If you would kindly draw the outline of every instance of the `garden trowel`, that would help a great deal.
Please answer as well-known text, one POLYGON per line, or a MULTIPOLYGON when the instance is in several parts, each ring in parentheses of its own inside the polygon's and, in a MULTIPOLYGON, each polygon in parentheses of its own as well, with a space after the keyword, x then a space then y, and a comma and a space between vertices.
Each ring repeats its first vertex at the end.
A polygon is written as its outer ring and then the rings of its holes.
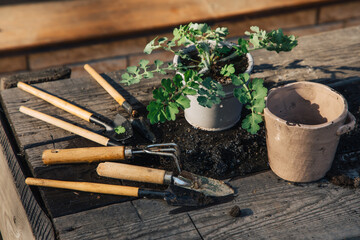
POLYGON ((228 185, 222 181, 197 175, 189 172, 183 171, 177 176, 174 176, 171 172, 167 172, 164 170, 150 168, 119 163, 108 162, 98 164, 97 171, 98 175, 105 177, 127 180, 134 181, 152 183, 159 184, 174 185, 186 189, 202 193, 206 196, 217 197, 223 197, 230 196, 234 194, 234 190, 228 185))
POLYGON ((78 191, 125 196, 144 198, 157 199, 162 199, 166 201, 169 205, 178 206, 197 207, 201 207, 223 201, 223 199, 214 197, 208 197, 201 193, 193 191, 184 191, 183 189, 179 189, 175 186, 170 186, 167 190, 163 191, 155 190, 144 189, 137 187, 97 183, 87 182, 66 181, 46 179, 34 178, 26 178, 25 183, 28 185, 66 189, 78 191))
POLYGON ((129 120, 134 128, 144 137, 153 143, 157 142, 156 141, 156 138, 154 134, 150 129, 149 125, 143 117, 138 115, 137 111, 133 109, 133 108, 119 92, 112 86, 99 74, 89 65, 85 63, 84 68, 103 88, 115 99, 115 101, 119 103, 119 105, 123 107, 130 116, 129 120))

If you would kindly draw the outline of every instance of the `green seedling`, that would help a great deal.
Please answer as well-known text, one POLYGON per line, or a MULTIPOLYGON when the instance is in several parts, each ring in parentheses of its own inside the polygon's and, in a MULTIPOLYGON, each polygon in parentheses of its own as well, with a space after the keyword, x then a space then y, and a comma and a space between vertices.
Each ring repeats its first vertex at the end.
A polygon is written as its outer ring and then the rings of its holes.
MULTIPOLYGON (((248 37, 247 39, 239 38, 237 45, 228 46, 220 43, 225 41, 228 34, 228 29, 224 27, 220 27, 213 30, 206 24, 191 23, 174 29, 172 39, 164 38, 155 38, 146 45, 144 52, 150 54, 157 49, 163 49, 181 57, 181 59, 187 60, 193 64, 188 65, 180 64, 175 65, 172 63, 166 64, 158 60, 154 61, 155 69, 149 69, 149 60, 141 60, 138 66, 130 66, 122 76, 121 83, 129 85, 138 83, 143 79, 152 78, 155 73, 165 74, 170 70, 175 70, 183 75, 177 74, 172 78, 162 79, 161 86, 153 91, 153 99, 146 108, 149 111, 148 118, 152 124, 169 120, 175 120, 177 115, 181 109, 185 109, 190 107, 190 101, 186 95, 198 95, 197 100, 201 106, 210 108, 214 104, 219 104, 222 98, 225 94, 220 83, 207 74, 213 65, 234 59, 251 51, 259 49, 265 49, 276 52, 291 51, 297 44, 296 37, 284 35, 281 29, 268 32, 259 29, 259 27, 254 26, 250 28, 251 32, 244 32, 248 37), (178 47, 186 47, 190 45, 194 45, 196 49, 196 55, 191 55, 186 54, 178 47), (215 43, 211 45, 209 40, 215 43)), ((267 94, 267 89, 263 86, 264 81, 261 79, 253 79, 251 82, 249 74, 243 73, 237 73, 234 64, 227 64, 221 69, 220 74, 231 79, 232 84, 241 88, 234 88, 234 96, 251 112, 244 119, 242 123, 242 127, 254 135, 260 129, 259 124, 263 121, 262 114, 265 107, 265 98, 267 94)))

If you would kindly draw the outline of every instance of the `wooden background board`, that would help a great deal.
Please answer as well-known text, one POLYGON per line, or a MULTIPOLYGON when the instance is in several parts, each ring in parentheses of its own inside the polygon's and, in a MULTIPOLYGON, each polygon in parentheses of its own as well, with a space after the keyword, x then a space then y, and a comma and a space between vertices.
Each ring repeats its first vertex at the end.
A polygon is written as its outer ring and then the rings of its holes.
POLYGON ((54 45, 62 43, 104 38, 144 32, 178 25, 190 22, 205 21, 211 21, 243 14, 255 13, 261 11, 270 11, 274 9, 304 6, 324 2, 336 2, 332 0, 260 0, 256 1, 238 0, 231 0, 220 2, 216 0, 202 0, 198 1, 184 0, 156 0, 151 1, 141 0, 89 0, 85 1, 57 1, 28 4, 4 6, 0 8, 0 51, 6 51, 37 47, 45 45, 54 45))
MULTIPOLYGON (((312 236, 328 238, 343 238, 360 236, 359 219, 360 208, 359 199, 359 189, 349 189, 337 187, 325 182, 300 185, 293 185, 278 179, 270 172, 231 181, 240 194, 232 202, 194 211, 170 215, 168 212, 176 208, 166 206, 163 202, 147 200, 128 201, 121 203, 122 199, 101 196, 62 190, 41 190, 61 239, 82 239, 98 231, 98 237, 116 236, 120 238, 144 238, 150 234, 160 238, 169 236, 173 239, 177 237, 197 238, 246 238, 251 237, 300 238, 304 236, 312 236), (237 203, 248 216, 241 218, 232 218, 226 213, 237 203), (115 209, 119 209, 119 214, 110 215, 115 209), (66 205, 71 206, 62 212, 61 208, 66 205), (122 211, 127 218, 123 221, 122 211), (111 222, 107 229, 106 221, 111 222), (63 200, 63 205, 56 205, 63 200), (99 218, 104 220, 99 224, 99 218), (184 228, 179 227, 183 222, 184 228), (157 225, 157 219, 161 224, 157 225)), ((289 53, 274 54, 263 51, 253 52, 256 64, 253 77, 264 77, 268 84, 280 84, 287 82, 304 80, 336 83, 344 81, 359 81, 360 63, 360 26, 342 30, 299 38, 299 46, 289 53)), ((90 128, 95 127, 15 88, 1 91, 1 98, 4 109, 13 129, 19 145, 23 150, 33 174, 38 177, 46 176, 64 179, 92 180, 102 182, 101 178, 94 178, 92 165, 48 167, 42 165, 40 157, 42 150, 55 147, 63 148, 86 145, 90 143, 35 119, 22 115, 17 111, 21 104, 71 121, 82 126, 90 128)), ((35 86, 74 102, 90 110, 96 111, 108 117, 114 116, 117 105, 97 83, 89 78, 63 80, 50 83, 40 83, 35 86)), ((130 102, 140 107, 139 102, 146 102, 150 98, 152 86, 158 84, 160 77, 153 80, 122 89, 116 82, 112 82, 117 89, 128 92, 126 99, 131 95, 130 102)), ((115 81, 119 81, 121 72, 107 75, 115 81)))

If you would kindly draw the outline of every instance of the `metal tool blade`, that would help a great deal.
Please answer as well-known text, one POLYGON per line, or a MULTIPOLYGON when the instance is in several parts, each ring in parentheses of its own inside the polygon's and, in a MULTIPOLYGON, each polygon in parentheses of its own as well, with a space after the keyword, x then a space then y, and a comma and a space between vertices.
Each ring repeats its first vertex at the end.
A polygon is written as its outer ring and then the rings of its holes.
POLYGON ((194 174, 186 171, 182 171, 179 176, 173 178, 173 184, 183 188, 195 191, 200 192, 206 196, 221 197, 229 196, 234 194, 234 189, 229 186, 225 182, 211 178, 206 177, 194 174))
POLYGON ((131 124, 126 118, 119 114, 116 114, 116 115, 113 121, 113 125, 112 131, 110 130, 109 132, 108 130, 105 132, 111 133, 111 134, 115 140, 119 141, 121 140, 125 140, 132 137, 133 135, 133 129, 131 124), (114 129, 119 126, 124 127, 125 131, 124 133, 116 133, 114 129))
POLYGON ((206 196, 202 193, 180 187, 171 184, 168 190, 169 193, 165 196, 164 200, 165 199, 169 205, 178 206, 197 207, 201 207, 212 204, 216 202, 216 198, 206 196))
POLYGON ((151 142, 154 143, 156 142, 156 137, 152 131, 151 130, 145 119, 141 116, 135 118, 133 117, 130 118, 130 121, 132 125, 140 134, 151 142))

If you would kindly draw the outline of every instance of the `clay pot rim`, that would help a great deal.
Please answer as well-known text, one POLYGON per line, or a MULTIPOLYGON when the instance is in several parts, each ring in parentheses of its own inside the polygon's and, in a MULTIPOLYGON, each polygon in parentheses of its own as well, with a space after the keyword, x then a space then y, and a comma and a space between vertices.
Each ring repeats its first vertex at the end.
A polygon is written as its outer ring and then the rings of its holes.
MULTIPOLYGON (((300 82, 290 83, 271 90, 270 91, 267 97, 267 99, 275 92, 276 89, 291 87, 295 85, 315 85, 324 88, 329 91, 333 92, 339 95, 342 100, 344 104, 344 108, 342 112, 337 118, 332 121, 328 121, 325 123, 312 125, 306 124, 297 124, 291 125, 292 127, 306 129, 315 129, 324 128, 337 123, 346 118, 348 114, 348 104, 345 98, 339 93, 333 89, 323 84, 311 82, 303 81, 305 82, 300 82)), ((267 101, 266 99, 266 106, 264 110, 264 115, 266 111, 266 114, 270 116, 274 119, 279 122, 285 123, 289 122, 285 120, 272 113, 268 108, 267 105, 267 101)))

